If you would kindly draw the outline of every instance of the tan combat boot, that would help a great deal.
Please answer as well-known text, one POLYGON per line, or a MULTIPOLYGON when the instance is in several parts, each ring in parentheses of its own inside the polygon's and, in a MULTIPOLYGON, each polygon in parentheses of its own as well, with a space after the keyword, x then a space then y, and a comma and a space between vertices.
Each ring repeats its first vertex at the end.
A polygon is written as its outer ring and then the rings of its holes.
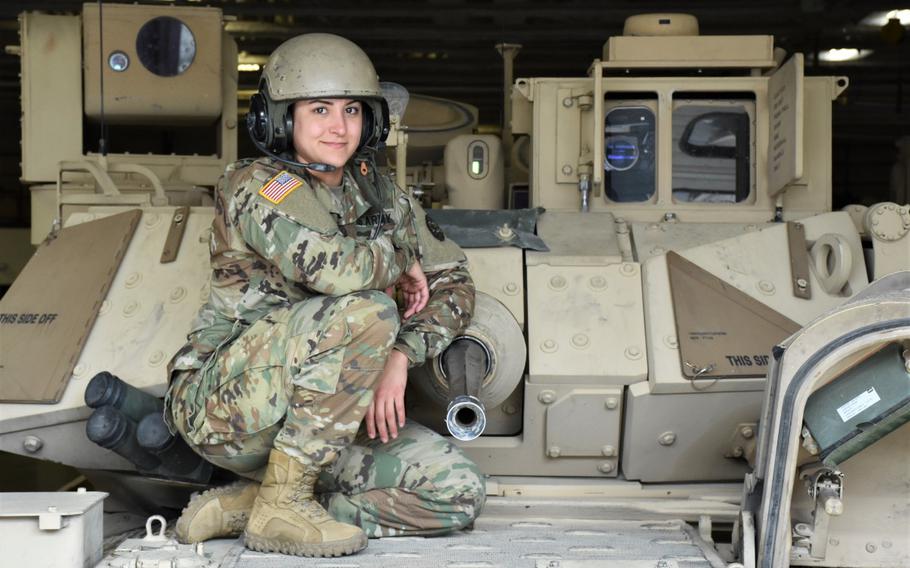
POLYGON ((176 523, 175 531, 178 541, 184 543, 194 543, 216 538, 238 537, 246 526, 256 496, 259 490, 259 483, 243 480, 228 485, 208 490, 200 494, 194 495, 176 523))
POLYGON ((335 521, 313 497, 313 489, 320 470, 308 467, 280 451, 272 449, 270 460, 244 534, 246 547, 257 551, 321 557, 348 555, 367 547, 367 537, 361 528, 335 521))

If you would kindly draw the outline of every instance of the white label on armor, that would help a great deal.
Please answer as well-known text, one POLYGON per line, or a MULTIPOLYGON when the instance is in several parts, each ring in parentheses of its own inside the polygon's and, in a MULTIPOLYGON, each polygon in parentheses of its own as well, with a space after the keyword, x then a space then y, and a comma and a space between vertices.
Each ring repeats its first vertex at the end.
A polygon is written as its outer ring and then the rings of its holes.
POLYGON ((843 422, 846 422, 881 400, 874 387, 870 387, 860 394, 837 409, 837 411, 843 422))

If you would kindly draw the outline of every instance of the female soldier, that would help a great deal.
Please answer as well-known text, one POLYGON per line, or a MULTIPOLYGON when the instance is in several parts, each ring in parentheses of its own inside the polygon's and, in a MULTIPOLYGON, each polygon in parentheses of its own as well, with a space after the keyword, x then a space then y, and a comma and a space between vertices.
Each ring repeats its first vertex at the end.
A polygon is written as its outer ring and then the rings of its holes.
POLYGON ((269 157, 230 165, 216 191, 216 211, 210 248, 213 269, 209 301, 200 310, 186 346, 170 361, 173 378, 166 401, 168 421, 192 447, 211 462, 261 483, 243 481, 195 496, 177 523, 177 537, 187 543, 244 533, 248 548, 310 556, 336 556, 362 550, 368 537, 444 533, 471 524, 484 503, 484 482, 476 466, 444 438, 404 418, 404 403, 407 369, 437 355, 471 319, 475 292, 462 251, 425 215, 420 206, 375 170, 372 153, 388 132, 387 110, 374 68, 365 53, 348 40, 329 34, 308 34, 286 41, 269 57, 247 121, 252 139, 269 157), (407 304, 401 317, 394 301, 382 291, 397 284, 407 304))

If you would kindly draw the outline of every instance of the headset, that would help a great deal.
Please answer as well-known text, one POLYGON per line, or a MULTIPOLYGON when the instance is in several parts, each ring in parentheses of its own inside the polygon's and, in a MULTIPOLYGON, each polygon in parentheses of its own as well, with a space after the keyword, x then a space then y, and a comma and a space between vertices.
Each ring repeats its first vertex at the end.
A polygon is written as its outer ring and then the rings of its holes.
MULTIPOLYGON (((308 163, 294 161, 286 156, 293 150, 293 105, 294 101, 272 101, 268 94, 267 82, 262 80, 258 91, 250 98, 250 108, 246 118, 247 130, 254 145, 263 153, 285 164, 318 172, 333 172, 337 167, 328 164, 313 162, 308 163)), ((362 100, 363 122, 361 137, 355 155, 376 150, 386 139, 389 133, 389 111, 388 104, 384 97, 362 100), (374 113, 378 110, 380 115, 378 124, 374 113)))

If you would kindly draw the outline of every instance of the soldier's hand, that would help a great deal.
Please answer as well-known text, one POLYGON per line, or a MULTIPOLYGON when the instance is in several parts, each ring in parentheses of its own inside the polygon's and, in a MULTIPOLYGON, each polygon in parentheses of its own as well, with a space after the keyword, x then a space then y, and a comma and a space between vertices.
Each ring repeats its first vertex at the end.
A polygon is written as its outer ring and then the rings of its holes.
POLYGON ((373 439, 378 435, 383 443, 388 442, 389 438, 397 438, 399 428, 404 426, 405 418, 404 396, 407 380, 408 359, 402 352, 392 349, 376 388, 373 399, 365 415, 368 436, 373 439))
POLYGON ((401 277, 398 284, 402 291, 405 300, 406 308, 402 318, 406 319, 419 312, 426 306, 429 298, 429 292, 428 283, 425 275, 419 262, 415 262, 401 277))

